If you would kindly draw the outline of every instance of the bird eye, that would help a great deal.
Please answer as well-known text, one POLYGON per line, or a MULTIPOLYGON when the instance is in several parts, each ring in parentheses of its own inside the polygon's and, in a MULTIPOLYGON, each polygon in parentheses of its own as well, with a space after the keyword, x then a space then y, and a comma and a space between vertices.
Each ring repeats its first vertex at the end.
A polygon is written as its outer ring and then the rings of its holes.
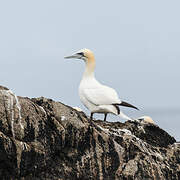
POLYGON ((84 56, 84 53, 82 52, 76 54, 83 56, 84 56))

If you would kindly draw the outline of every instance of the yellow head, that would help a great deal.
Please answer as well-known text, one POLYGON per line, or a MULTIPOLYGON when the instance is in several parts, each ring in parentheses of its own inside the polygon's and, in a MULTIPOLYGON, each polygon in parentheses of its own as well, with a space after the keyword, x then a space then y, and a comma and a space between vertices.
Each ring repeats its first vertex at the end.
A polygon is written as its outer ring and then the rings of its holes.
POLYGON ((94 55, 92 51, 88 49, 84 48, 86 49, 82 49, 70 56, 64 57, 67 59, 73 58, 78 59, 82 59, 86 62, 96 61, 94 59, 94 55))
POLYGON ((152 120, 152 118, 148 116, 144 116, 137 119, 141 122, 154 124, 156 123, 152 120))
POLYGON ((84 60, 85 64, 86 62, 86 66, 85 75, 87 75, 88 76, 93 74, 95 67, 95 60, 94 55, 92 51, 88 49, 82 49, 72 55, 70 56, 64 57, 67 59, 73 58, 77 59, 81 59, 84 60))

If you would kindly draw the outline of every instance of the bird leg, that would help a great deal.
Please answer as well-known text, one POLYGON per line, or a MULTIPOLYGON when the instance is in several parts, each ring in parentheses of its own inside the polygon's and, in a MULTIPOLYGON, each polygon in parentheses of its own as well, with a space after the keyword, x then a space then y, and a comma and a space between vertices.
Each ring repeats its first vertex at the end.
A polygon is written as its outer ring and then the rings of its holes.
POLYGON ((107 113, 105 113, 104 116, 104 121, 106 121, 107 115, 107 113))
POLYGON ((93 114, 95 114, 91 112, 90 117, 91 122, 93 119, 93 114))

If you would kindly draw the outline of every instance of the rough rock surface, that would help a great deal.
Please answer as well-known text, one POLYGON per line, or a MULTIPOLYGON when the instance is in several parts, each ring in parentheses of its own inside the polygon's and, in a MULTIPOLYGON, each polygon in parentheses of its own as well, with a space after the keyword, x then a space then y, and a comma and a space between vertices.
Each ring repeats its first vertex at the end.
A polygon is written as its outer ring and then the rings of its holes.
POLYGON ((53 101, 42 97, 33 99, 18 97, 12 92, 6 88, 0 86, 0 179, 45 179, 50 180, 63 179, 105 179, 109 180, 116 179, 133 179, 137 180, 142 179, 180 179, 180 143, 177 143, 173 137, 157 126, 152 124, 144 124, 137 122, 127 122, 123 123, 117 122, 113 122, 93 121, 91 124, 83 112, 79 112, 70 107, 58 102, 53 101))

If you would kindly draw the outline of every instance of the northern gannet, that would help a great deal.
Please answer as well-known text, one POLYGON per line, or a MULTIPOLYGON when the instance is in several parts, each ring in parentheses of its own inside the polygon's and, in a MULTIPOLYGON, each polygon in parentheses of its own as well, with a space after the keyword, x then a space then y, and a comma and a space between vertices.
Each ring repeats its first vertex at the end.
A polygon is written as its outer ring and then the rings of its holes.
POLYGON ((120 100, 115 90, 107 86, 103 85, 96 80, 94 75, 95 65, 95 60, 94 55, 92 51, 88 49, 83 49, 70 56, 64 57, 64 58, 68 59, 72 58, 79 59, 85 60, 84 61, 86 65, 84 73, 81 81, 79 87, 79 94, 81 102, 89 109, 91 113, 90 117, 91 121, 93 118, 93 114, 96 113, 103 113, 104 115, 104 121, 106 121, 107 115, 109 113, 113 113, 111 114, 117 115, 127 120, 133 120, 127 116, 121 111, 120 110, 119 106, 124 106, 134 108, 138 110, 138 108, 126 102, 120 100))
POLYGON ((139 117, 137 120, 144 123, 148 123, 155 124, 155 123, 152 119, 151 117, 147 116, 141 116, 143 117, 139 117))

